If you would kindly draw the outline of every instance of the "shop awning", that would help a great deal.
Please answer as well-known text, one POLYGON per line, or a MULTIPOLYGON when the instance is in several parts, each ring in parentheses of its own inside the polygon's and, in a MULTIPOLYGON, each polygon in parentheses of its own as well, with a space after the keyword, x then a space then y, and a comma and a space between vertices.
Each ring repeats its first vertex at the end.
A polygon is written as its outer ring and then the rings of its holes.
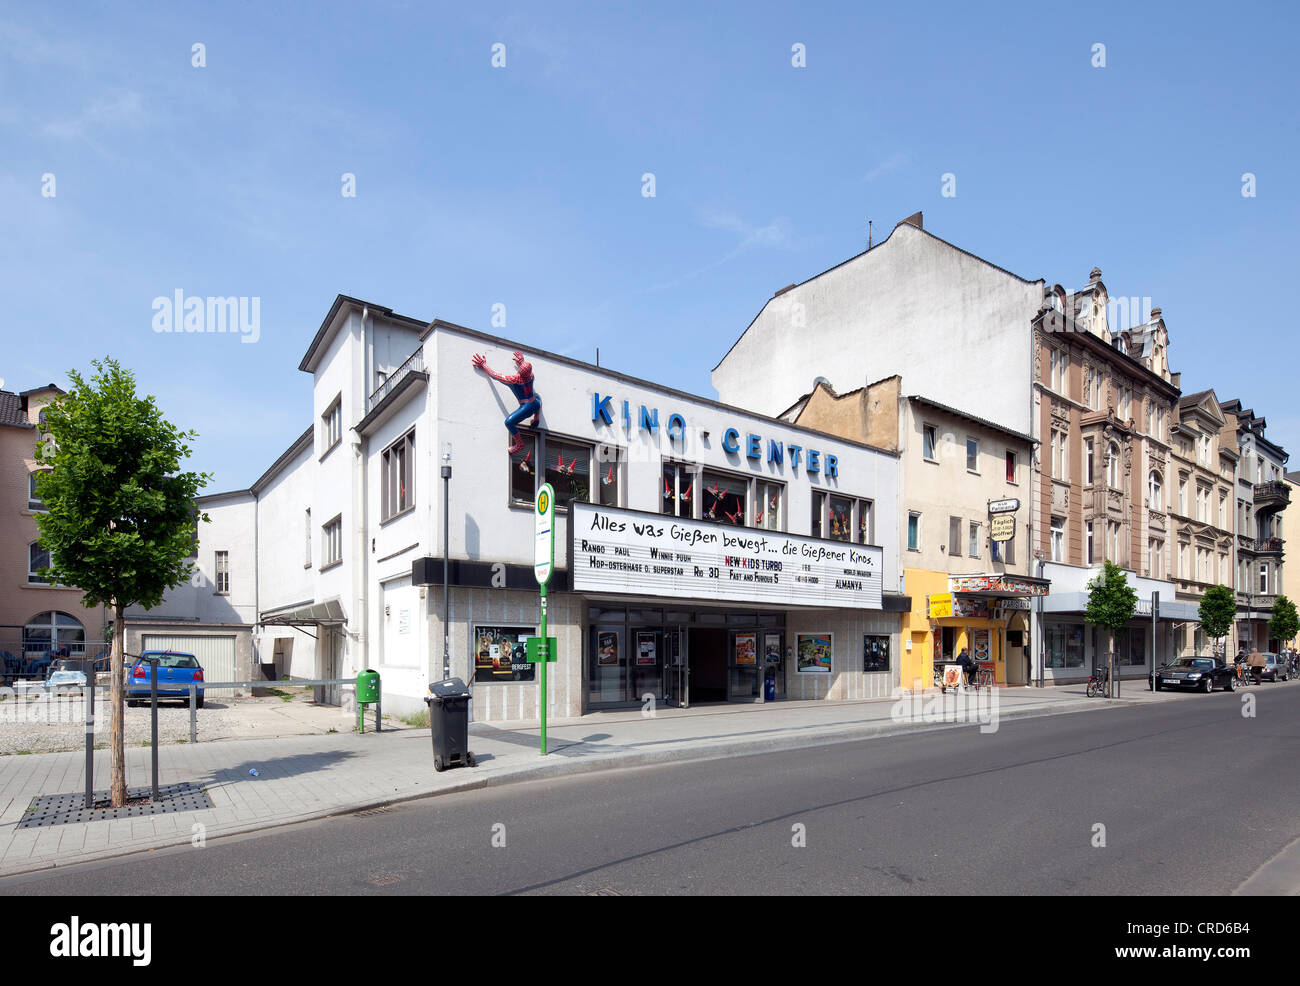
MULTIPOLYGON (((1052 594, 1044 599, 1042 608, 1044 613, 1081 613, 1087 610, 1089 594, 1081 592, 1052 594)), ((1159 616, 1160 620, 1170 620, 1182 622, 1200 622, 1199 605, 1190 602, 1161 599, 1159 616)), ((1138 598, 1135 617, 1151 617, 1151 600, 1138 598)))
POLYGON ((259 621, 263 626, 330 627, 345 626, 346 620, 340 600, 336 597, 320 602, 306 603, 264 612, 259 615, 259 621))

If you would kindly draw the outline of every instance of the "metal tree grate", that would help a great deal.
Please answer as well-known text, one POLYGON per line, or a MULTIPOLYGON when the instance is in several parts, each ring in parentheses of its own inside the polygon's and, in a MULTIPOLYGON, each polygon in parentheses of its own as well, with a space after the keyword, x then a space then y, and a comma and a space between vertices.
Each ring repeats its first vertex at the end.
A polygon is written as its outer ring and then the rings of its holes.
POLYGON ((170 813, 210 809, 214 806, 205 789, 189 782, 159 786, 159 801, 151 802, 151 787, 128 788, 127 804, 119 808, 109 807, 109 792, 95 792, 93 806, 86 808, 84 792, 76 794, 44 795, 33 798, 18 828, 23 829, 106 820, 125 819, 170 813))

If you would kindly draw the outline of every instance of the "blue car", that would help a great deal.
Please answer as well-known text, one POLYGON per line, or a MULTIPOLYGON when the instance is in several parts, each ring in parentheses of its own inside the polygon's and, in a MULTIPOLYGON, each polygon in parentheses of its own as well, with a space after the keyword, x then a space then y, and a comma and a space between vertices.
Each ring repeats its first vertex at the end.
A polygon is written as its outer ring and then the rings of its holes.
POLYGON ((197 682, 196 706, 201 709, 204 704, 204 672, 195 655, 174 651, 145 651, 135 662, 128 673, 127 696, 127 705, 132 707, 148 703, 150 699, 150 663, 145 658, 158 657, 158 694, 160 699, 164 698, 188 700, 190 682, 197 682))

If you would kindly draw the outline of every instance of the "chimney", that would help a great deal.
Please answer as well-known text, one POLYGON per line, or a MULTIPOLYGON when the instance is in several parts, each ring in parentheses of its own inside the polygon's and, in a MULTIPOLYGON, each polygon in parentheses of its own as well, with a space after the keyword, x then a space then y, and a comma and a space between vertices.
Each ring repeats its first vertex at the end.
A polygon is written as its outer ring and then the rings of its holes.
POLYGON ((1159 307, 1153 307, 1150 313, 1150 321, 1153 323, 1160 321, 1162 317, 1162 309, 1159 307))
POLYGON ((919 211, 901 221, 899 225, 904 224, 909 224, 919 229, 923 229, 923 213, 919 211))
POLYGON ((1102 276, 1102 270, 1098 267, 1094 266, 1090 273, 1090 283, 1094 283, 1099 282, 1102 276))

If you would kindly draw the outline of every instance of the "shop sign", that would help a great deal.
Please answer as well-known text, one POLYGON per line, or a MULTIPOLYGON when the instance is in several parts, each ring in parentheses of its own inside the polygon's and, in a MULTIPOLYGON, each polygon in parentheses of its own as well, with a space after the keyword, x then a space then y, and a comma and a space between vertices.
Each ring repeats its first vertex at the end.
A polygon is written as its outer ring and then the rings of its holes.
POLYGON ((1036 596, 1047 596, 1048 588, 1045 584, 1011 576, 995 575, 949 576, 949 589, 953 592, 997 592, 1017 595, 1036 596))
POLYGON ((806 606, 879 610, 882 606, 883 548, 818 539, 763 530, 725 526, 576 502, 571 504, 570 567, 574 592, 626 593, 667 598, 686 598, 769 604, 775 608, 806 606))
POLYGON ((992 517, 990 525, 990 532, 991 540, 995 542, 1003 542, 1010 541, 1015 535, 1015 518, 1013 514, 999 514, 992 517))
POLYGON ((1008 498, 1004 499, 990 501, 988 505, 989 514, 1009 513, 1013 513, 1019 510, 1020 506, 1020 501, 1016 498, 1008 498))
POLYGON ((977 598, 964 598, 948 593, 929 595, 929 619, 938 619, 958 617, 989 618, 988 600, 977 598))

